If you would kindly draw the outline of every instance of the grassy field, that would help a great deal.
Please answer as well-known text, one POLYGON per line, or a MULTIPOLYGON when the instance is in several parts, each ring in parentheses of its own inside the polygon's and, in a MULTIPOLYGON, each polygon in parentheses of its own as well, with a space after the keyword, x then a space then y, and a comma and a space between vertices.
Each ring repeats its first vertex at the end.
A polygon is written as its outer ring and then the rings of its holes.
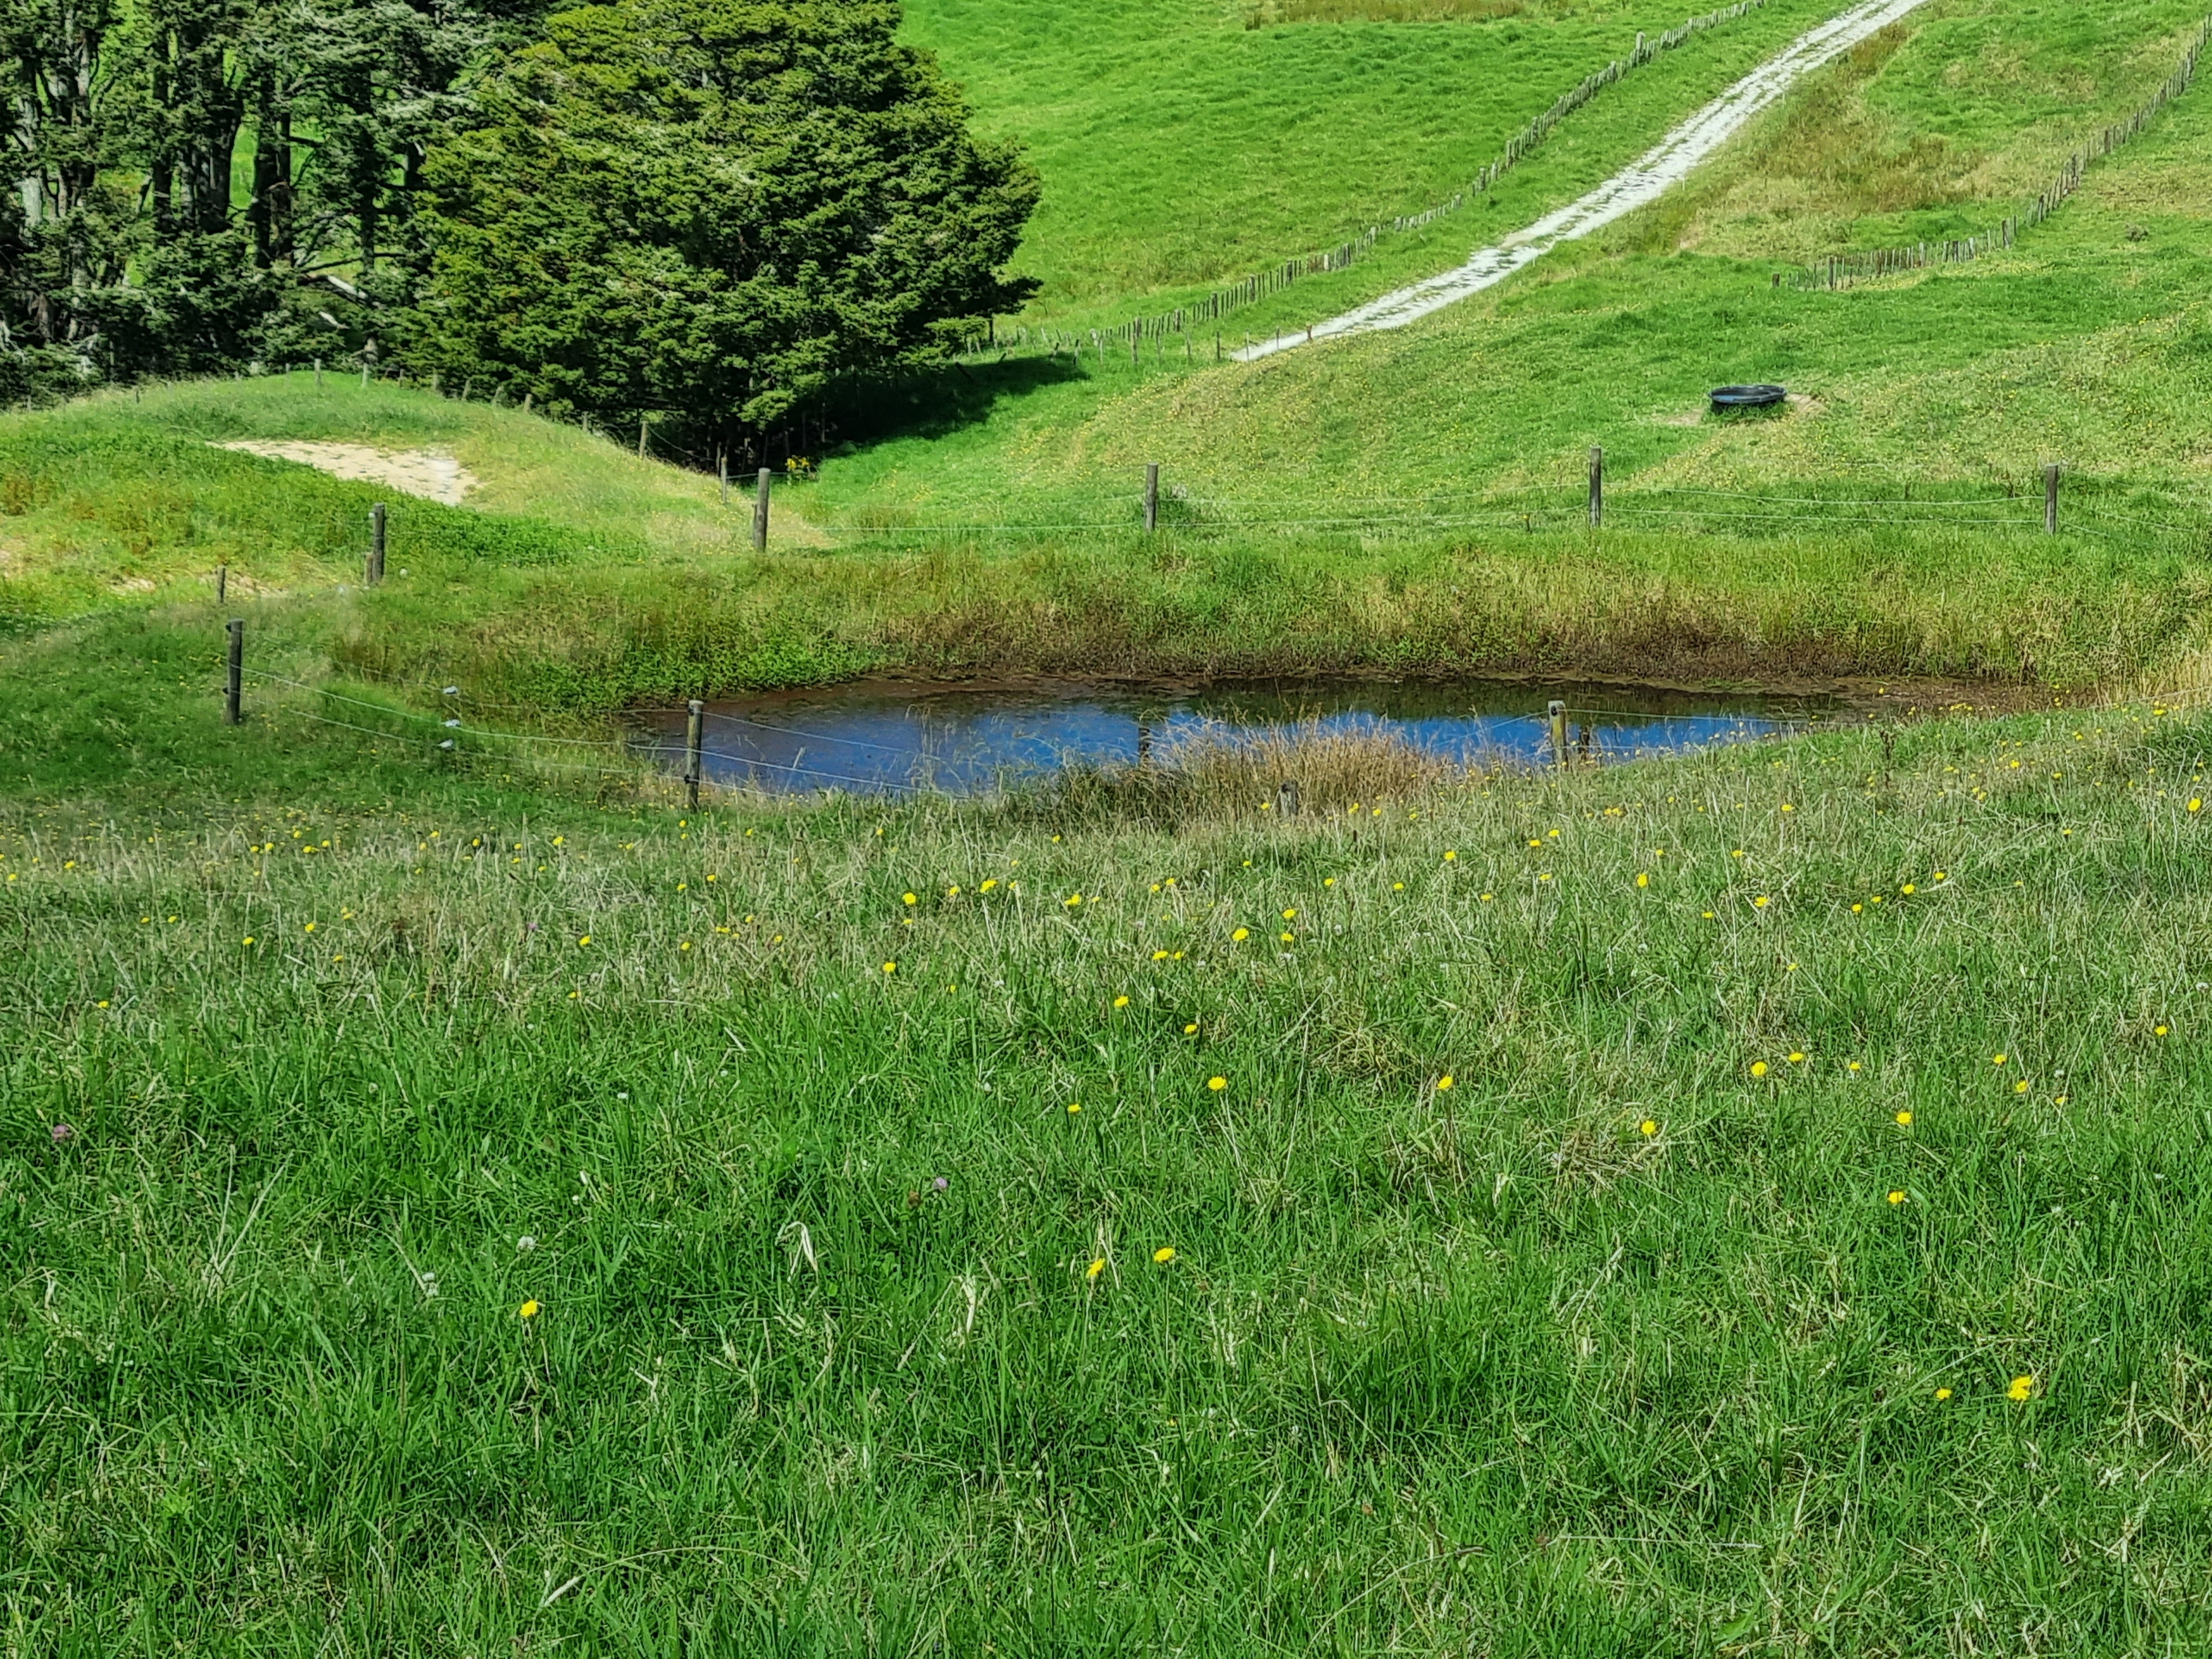
MULTIPOLYGON (((2068 535, 1951 522, 1987 512, 1923 501, 1929 521, 1902 528, 1874 524, 1784 538, 1722 523, 1648 521, 1595 538, 1555 510, 1535 528, 1441 525, 1377 535, 1360 526, 1224 530, 1178 502, 1197 521, 1147 541, 1135 528, 1133 499, 1115 505, 1128 528, 1061 537, 861 538, 813 549, 796 510, 762 557, 749 550, 747 504, 720 508, 712 481, 539 419, 395 388, 325 387, 299 376, 165 388, 0 419, 0 618, 29 635, 75 617, 115 617, 120 649, 211 658, 221 639, 211 574, 229 566, 231 612, 247 618, 252 667, 313 683, 337 669, 357 683, 343 694, 422 711, 453 684, 492 724, 528 727, 709 692, 824 683, 872 672, 936 679, 1012 674, 1205 677, 1334 673, 1626 675, 1682 682, 1802 683, 1842 676, 1996 681, 1969 701, 2192 683, 2202 672, 2208 574, 2186 542, 2114 540, 2085 515, 2068 535), (246 434, 449 449, 482 477, 484 507, 448 507, 207 445, 246 434), (371 592, 358 586, 370 502, 391 500, 387 584, 371 592)), ((795 485, 778 498, 811 512, 814 485, 795 485)))
MULTIPOLYGON (((1221 1, 921 0, 909 6, 907 33, 964 86, 985 131, 1020 140, 1042 171, 1045 194, 1016 268, 1044 283, 1035 315, 1070 325, 1127 318, 1136 299, 1229 280, 1342 240, 1395 216, 1417 214, 1464 187, 1510 136, 1586 76, 1631 52, 1639 30, 1654 36, 1713 6, 1693 0, 1601 0, 1596 4, 1532 6, 1489 19, 1402 22, 1358 20, 1247 27, 1254 15, 1221 1)), ((1698 39, 1608 92, 1556 135, 1545 155, 1501 184, 1495 216, 1518 213, 1601 162, 1606 171, 1679 113, 1835 7, 1829 0, 1770 0, 1762 10, 1698 39)))
POLYGON ((1650 1654, 2196 1651, 2207 1640, 2207 1020, 2206 719, 2156 707, 1862 732, 1665 765, 1374 795, 1370 771, 1314 781, 1304 819, 1108 787, 1005 804, 670 809, 510 781, 306 719, 325 705, 257 685, 246 728, 221 729, 205 662, 111 618, 6 652, 0 915, 12 948, 0 1006, 2 1626, 13 1652, 720 1651, 1650 1654))
MULTIPOLYGON (((1231 517, 1279 515, 1285 501, 1388 517, 1427 509, 1431 496, 1578 485, 1588 446, 1604 445, 1617 483, 1741 489, 1814 483, 2018 489, 2048 460, 2142 498, 2130 512, 2206 521, 2208 433, 2196 388, 2202 341, 2207 94, 2194 90, 2134 145, 2091 172, 2084 191, 2012 253, 1844 295, 1776 290, 1773 277, 1824 251, 1963 234, 2021 208, 2090 130, 2136 106, 2172 69, 2200 13, 2189 0, 2142 0, 2103 10, 1938 0, 1762 117, 1708 173, 1600 237, 1552 254, 1516 281, 1413 327, 1228 368, 1167 356, 1010 365, 959 401, 926 399, 911 436, 860 444, 824 468, 822 518, 854 525, 1067 521, 1103 492, 1127 501, 1145 461, 1231 517), (1788 421, 1718 426, 1699 416, 1708 387, 1748 378, 1781 380, 1808 396, 1788 421)), ((1419 234, 1419 250, 1297 285, 1229 321, 1229 341, 1300 325, 1464 257, 1479 228, 1456 215, 1419 234)), ((1636 152, 1627 132, 1599 140, 1603 98, 1559 130, 1580 144, 1508 179, 1532 192, 1498 228, 1516 228, 1636 152)))
MULTIPOLYGON (((2202 94, 2194 94, 2013 254, 1832 295, 1772 286, 1808 250, 1977 224, 2165 71, 2186 9, 1942 1, 1771 113, 1709 179, 1426 326, 1252 366, 965 364, 780 495, 766 555, 706 476, 517 411, 300 374, 110 393, 0 422, 0 1654, 811 1654, 2166 1655, 2212 1649, 2212 713, 2208 711, 2202 94), (999 799, 707 800, 594 744, 626 706, 856 676, 1300 674, 1597 673, 1769 685, 1875 675, 1900 694, 1856 729, 1607 771, 1453 775, 1384 744, 1352 742, 1073 781, 999 799), (459 508, 210 446, 252 437, 448 451, 482 480, 459 508), (1778 421, 1699 422, 1706 385, 1758 374, 1811 394, 1778 421), (222 621, 247 624, 246 724, 219 724, 222 621), (369 502, 392 503, 388 582, 358 586, 369 502), (2034 468, 2066 461, 2065 532, 2039 532, 2034 468), (1164 531, 1135 528, 1137 465, 1168 463, 1164 531), (1607 525, 1577 523, 1589 444, 1608 450, 1607 525), (1266 805, 1287 772, 1309 810, 1266 805)), ((929 0, 912 26, 1046 166, 1048 204, 1029 254, 1061 320, 1322 240, 1484 154, 1408 153, 1460 106, 1515 124, 1650 16, 1635 6, 1396 0, 1085 9, 929 0)), ((1581 111, 1501 194, 1501 216, 1582 187, 1798 18, 1778 0, 1581 111)), ((1333 306, 1462 240, 1465 219, 1273 302, 1333 306)))

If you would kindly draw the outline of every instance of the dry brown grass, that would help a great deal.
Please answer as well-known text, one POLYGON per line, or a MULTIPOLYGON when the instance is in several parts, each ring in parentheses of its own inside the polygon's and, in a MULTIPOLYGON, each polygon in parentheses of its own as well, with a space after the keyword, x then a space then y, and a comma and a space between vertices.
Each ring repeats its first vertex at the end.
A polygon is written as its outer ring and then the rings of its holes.
POLYGON ((1057 819, 1071 815, 1105 821, 1179 824, 1275 813, 1285 785, 1293 788, 1298 811, 1308 815, 1345 815, 1355 803, 1370 811, 1418 796, 1463 774, 1456 764, 1386 731, 1331 730, 1311 721, 1280 733, 1255 738, 1213 728, 1165 744, 1144 765, 1070 770, 1035 799, 1057 819))

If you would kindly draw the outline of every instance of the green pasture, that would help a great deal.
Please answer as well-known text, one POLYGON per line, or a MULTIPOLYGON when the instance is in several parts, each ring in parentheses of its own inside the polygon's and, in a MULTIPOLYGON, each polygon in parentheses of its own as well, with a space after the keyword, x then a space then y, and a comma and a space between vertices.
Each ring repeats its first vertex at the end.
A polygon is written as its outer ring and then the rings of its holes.
MULTIPOLYGON (((857 441, 823 469, 822 521, 854 526, 1085 521, 1100 495, 1127 501, 1145 462, 1233 518, 1285 516, 1281 501, 1383 518, 1430 511, 1430 496, 1578 487, 1589 446, 1604 445, 1615 483, 1762 489, 1850 478, 1854 495, 1941 483, 1981 494, 2021 490, 2047 461, 2153 504, 2202 507, 2206 435, 2197 386, 2203 331, 2205 92, 2193 89, 2130 147, 2091 170, 2083 191, 2011 252, 1840 294, 1796 291, 1774 282, 1824 252, 1966 234, 2021 210, 2092 131, 2138 106, 2172 69, 2201 15, 2181 0, 2144 0, 2117 12, 1939 0, 1796 90, 1689 184, 1596 238, 1559 250, 1510 283, 1402 331, 1328 343, 1250 365, 1213 366, 1213 337, 1146 343, 1136 366, 1121 351, 977 365, 856 422, 857 441), (1710 386, 1752 378, 1785 381, 1808 398, 1780 422, 1717 426, 1702 415, 1710 386)), ((1400 282, 1455 264, 1478 240, 1466 216, 1450 216, 1351 271, 1306 280, 1226 321, 1225 344, 1299 329, 1400 282)), ((1643 138, 1594 137, 1635 77, 1565 121, 1552 143, 1583 143, 1567 173, 1539 185, 1547 151, 1509 179, 1538 193, 1496 227, 1514 229, 1635 155, 1643 138)), ((1693 101, 1686 96, 1649 114, 1662 126, 1693 101)))
POLYGON ((198 634, 111 617, 5 650, 0 916, 12 945, 0 1006, 0 1626, 21 1653, 746 1652, 1749 1654, 1962 1651, 2181 1652, 2204 1644, 2207 962, 2206 721, 2163 705, 1871 730, 1598 774, 1399 787, 1387 765, 1312 778, 1304 817, 1114 783, 994 804, 656 805, 651 786, 525 774, 345 728, 343 704, 257 682, 244 728, 224 730, 198 634))
MULTIPOLYGON (((1042 172, 1045 192, 1016 269, 1043 283, 1035 314, 1066 324, 1123 321, 1150 296, 1225 283, 1425 210, 1463 188, 1511 136, 1588 75, 1630 53, 1639 30, 1654 36, 1711 7, 1687 0, 1605 0, 1595 5, 1533 7, 1492 20, 1247 24, 1255 15, 1222 0, 1071 1, 921 0, 908 7, 907 37, 934 52, 974 104, 981 131, 1019 140, 1042 172)), ((1454 216, 1454 229, 1510 216, 1565 187, 1585 188, 1686 110, 1835 8, 1828 0, 1769 0, 1763 9, 1705 34, 1607 91, 1498 188, 1497 207, 1454 216)))

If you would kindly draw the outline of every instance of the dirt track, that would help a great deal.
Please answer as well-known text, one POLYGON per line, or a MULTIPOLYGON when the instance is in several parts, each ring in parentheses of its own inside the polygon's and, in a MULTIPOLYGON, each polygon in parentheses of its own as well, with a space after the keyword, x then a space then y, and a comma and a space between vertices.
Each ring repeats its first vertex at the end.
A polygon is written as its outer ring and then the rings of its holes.
POLYGON ((1561 242, 1585 236, 1654 199, 1687 174, 1802 77, 1923 4, 1927 0, 1864 0, 1803 35, 1668 133, 1656 148, 1589 193, 1495 246, 1478 251, 1462 266, 1383 296, 1297 334, 1262 341, 1231 354, 1238 361, 1252 361, 1322 339, 1403 326, 1499 283, 1561 242))

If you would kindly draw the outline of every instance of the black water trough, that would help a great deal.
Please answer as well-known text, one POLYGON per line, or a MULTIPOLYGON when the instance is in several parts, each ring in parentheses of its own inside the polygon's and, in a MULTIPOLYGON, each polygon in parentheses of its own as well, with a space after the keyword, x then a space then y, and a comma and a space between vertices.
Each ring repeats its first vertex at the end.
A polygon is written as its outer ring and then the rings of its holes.
POLYGON ((1782 404, 1787 398, 1786 388, 1771 384, 1748 384, 1723 386, 1711 391, 1709 395, 1713 410, 1718 413, 1768 408, 1782 404))

